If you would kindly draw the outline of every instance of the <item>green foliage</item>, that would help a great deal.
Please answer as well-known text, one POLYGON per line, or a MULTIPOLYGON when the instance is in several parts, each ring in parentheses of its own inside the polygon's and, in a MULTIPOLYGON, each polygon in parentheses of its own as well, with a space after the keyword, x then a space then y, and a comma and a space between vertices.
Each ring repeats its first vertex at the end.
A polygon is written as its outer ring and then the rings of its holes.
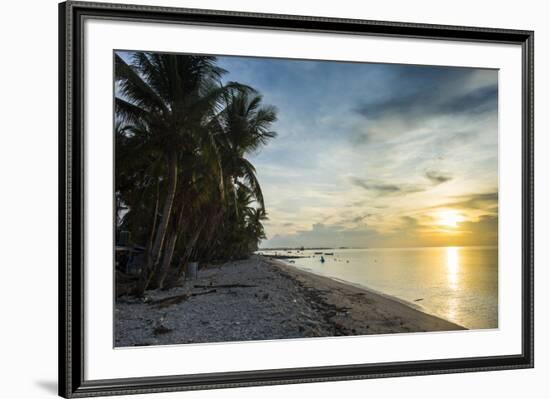
POLYGON ((216 66, 216 57, 135 52, 129 65, 115 54, 116 96, 115 102, 116 120, 116 185, 117 229, 130 231, 133 242, 147 247, 146 262, 143 266, 141 292, 147 288, 170 284, 180 277, 188 261, 226 260, 245 257, 255 250, 265 234, 262 222, 267 219, 262 192, 254 167, 245 157, 257 151, 277 134, 269 129, 276 119, 276 108, 262 105, 262 96, 250 87, 236 82, 222 84, 221 77, 226 71, 216 66))

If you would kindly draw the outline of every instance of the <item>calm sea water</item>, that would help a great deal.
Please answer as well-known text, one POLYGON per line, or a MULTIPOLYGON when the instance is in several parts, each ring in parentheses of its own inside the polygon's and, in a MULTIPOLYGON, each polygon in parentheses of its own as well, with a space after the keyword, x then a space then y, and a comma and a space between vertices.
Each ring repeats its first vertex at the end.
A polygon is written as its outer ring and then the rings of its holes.
POLYGON ((424 311, 472 329, 498 328, 498 252, 496 247, 432 247, 430 248, 376 249, 350 249, 291 251, 259 251, 265 254, 296 255, 305 257, 293 260, 295 266, 325 276, 338 279, 368 288, 399 298, 424 311), (320 255, 314 252, 334 253, 331 255, 323 255, 325 262, 320 261, 320 255))

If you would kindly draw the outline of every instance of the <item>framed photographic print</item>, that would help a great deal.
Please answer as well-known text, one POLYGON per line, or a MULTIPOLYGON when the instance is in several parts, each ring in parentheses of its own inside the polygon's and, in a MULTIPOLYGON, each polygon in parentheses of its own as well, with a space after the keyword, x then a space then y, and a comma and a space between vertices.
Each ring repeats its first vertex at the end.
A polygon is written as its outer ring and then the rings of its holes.
POLYGON ((527 31, 79 2, 66 2, 59 5, 60 39, 60 240, 59 395, 77 397, 508 369, 533 367, 533 32, 527 31))

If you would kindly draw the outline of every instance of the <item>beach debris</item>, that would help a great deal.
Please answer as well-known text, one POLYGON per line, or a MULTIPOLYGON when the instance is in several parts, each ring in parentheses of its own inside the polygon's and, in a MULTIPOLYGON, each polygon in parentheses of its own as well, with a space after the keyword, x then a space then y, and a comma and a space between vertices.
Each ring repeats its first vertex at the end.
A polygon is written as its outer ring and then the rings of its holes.
POLYGON ((196 296, 208 294, 217 292, 217 290, 216 289, 212 289, 210 290, 194 293, 192 293, 191 296, 196 296))
POLYGON ((242 284, 226 284, 212 285, 212 283, 208 284, 210 285, 194 285, 194 288, 250 288, 257 287, 256 285, 242 284))
POLYGON ((160 325, 156 327, 155 328, 153 331, 154 335, 160 335, 169 333, 173 331, 174 330, 169 328, 162 325, 160 325))
POLYGON ((351 287, 347 290, 326 280, 318 281, 317 277, 297 271, 293 268, 275 267, 271 261, 253 260, 242 261, 234 270, 228 267, 219 272, 213 268, 205 270, 199 281, 188 282, 182 287, 174 288, 170 291, 148 290, 149 303, 142 303, 142 298, 125 296, 117 299, 115 319, 115 346, 137 346, 185 343, 219 342, 231 340, 253 340, 283 337, 322 337, 342 335, 362 335, 389 332, 419 331, 428 329, 407 315, 394 314, 385 309, 386 301, 379 300, 376 295, 351 287), (234 283, 243 283, 244 288, 235 287, 234 283), (257 288, 247 289, 254 284, 257 288))
POLYGON ((174 305, 178 304, 188 299, 192 295, 189 293, 185 293, 183 294, 169 297, 156 300, 151 302, 152 305, 156 305, 159 308, 163 308, 174 305))
POLYGON ((156 325, 153 330, 153 333, 155 336, 169 333, 170 332, 174 330, 162 325, 165 320, 167 314, 165 313, 164 312, 156 323, 156 325))
POLYGON ((159 308, 165 308, 174 305, 178 304, 189 299, 190 297, 195 296, 203 295, 217 292, 216 288, 210 290, 193 293, 186 293, 156 300, 151 302, 152 305, 156 305, 159 308))

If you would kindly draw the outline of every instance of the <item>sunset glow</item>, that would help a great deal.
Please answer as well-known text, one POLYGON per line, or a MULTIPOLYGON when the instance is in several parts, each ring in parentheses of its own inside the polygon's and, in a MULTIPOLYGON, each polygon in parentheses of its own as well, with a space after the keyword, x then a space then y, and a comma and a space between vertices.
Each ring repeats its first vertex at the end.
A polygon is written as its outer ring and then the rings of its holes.
POLYGON ((456 228, 458 224, 459 223, 463 221, 465 219, 455 210, 445 210, 438 213, 438 223, 443 226, 447 227, 456 228))
POLYGON ((400 247, 435 246, 496 245, 498 237, 498 144, 498 71, 485 69, 293 60, 283 60, 237 57, 220 57, 220 65, 230 71, 224 78, 228 81, 240 81, 259 89, 267 103, 277 104, 279 117, 274 126, 279 136, 250 160, 255 166, 262 188, 269 219, 265 223, 267 239, 260 244, 264 248, 289 247, 400 247))

